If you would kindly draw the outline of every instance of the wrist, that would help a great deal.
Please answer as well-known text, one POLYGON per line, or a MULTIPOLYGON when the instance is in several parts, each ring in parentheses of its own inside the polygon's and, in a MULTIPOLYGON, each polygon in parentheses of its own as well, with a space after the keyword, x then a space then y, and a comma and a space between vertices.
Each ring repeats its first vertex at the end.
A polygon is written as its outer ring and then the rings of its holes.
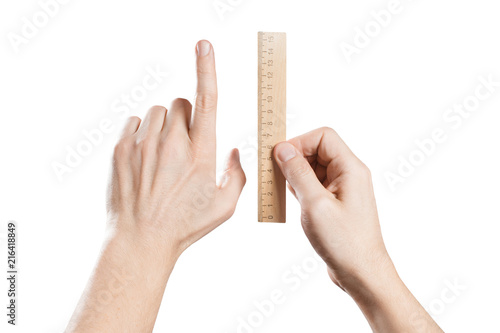
POLYGON ((340 285, 356 302, 371 298, 381 298, 379 294, 388 292, 395 287, 399 286, 402 282, 387 252, 383 251, 378 256, 373 256, 369 262, 357 265, 344 270, 340 273, 336 270, 332 276, 340 285))
POLYGON ((126 230, 122 228, 108 228, 102 254, 106 254, 111 260, 118 262, 122 261, 128 265, 144 271, 154 271, 162 276, 170 273, 182 252, 180 246, 165 239, 161 240, 157 235, 150 235, 135 229, 126 230), (162 269, 162 273, 157 271, 162 269))
POLYGON ((393 307, 406 303, 408 298, 408 291, 405 285, 399 276, 388 254, 377 261, 373 262, 373 265, 367 265, 354 271, 348 278, 341 281, 341 285, 344 289, 358 305, 371 324, 375 323, 384 316, 380 313, 394 313, 399 310, 393 307))
POLYGON ((131 253, 135 257, 139 256, 151 258, 152 256, 158 260, 176 261, 182 253, 183 249, 180 243, 176 241, 173 235, 167 236, 155 229, 138 227, 136 223, 123 220, 117 221, 115 218, 108 221, 106 232, 106 238, 105 243, 117 249, 121 249, 125 253, 131 253))
POLYGON ((85 299, 76 311, 71 322, 68 327, 67 332, 85 332, 92 328, 103 328, 98 331, 115 332, 123 332, 129 329, 127 322, 142 322, 151 325, 150 332, 155 320, 167 282, 178 257, 177 253, 166 246, 161 247, 155 243, 154 245, 142 237, 138 233, 126 232, 122 229, 108 227, 105 240, 91 278, 84 293, 85 299), (135 311, 139 303, 144 308, 140 311, 135 311), (117 318, 112 321, 108 318, 117 318))
POLYGON ((386 267, 384 268, 379 268, 371 274, 361 274, 354 277, 350 280, 350 283, 345 284, 346 286, 345 290, 357 303, 374 304, 380 304, 391 298, 396 293, 402 289, 404 285, 397 272, 394 267, 386 267))
POLYGON ((357 274, 352 274, 349 279, 343 280, 341 285, 357 304, 369 322, 374 332, 424 332, 442 332, 442 331, 410 292, 398 274, 393 264, 387 254, 386 258, 370 269, 359 270, 357 274))

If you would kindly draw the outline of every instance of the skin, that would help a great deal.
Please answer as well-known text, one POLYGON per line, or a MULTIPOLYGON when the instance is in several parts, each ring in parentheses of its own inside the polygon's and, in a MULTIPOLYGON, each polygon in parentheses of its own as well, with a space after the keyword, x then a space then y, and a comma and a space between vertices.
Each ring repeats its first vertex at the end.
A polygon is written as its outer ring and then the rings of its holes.
MULTIPOLYGON (((185 99, 175 99, 168 111, 162 106, 153 106, 142 121, 136 117, 129 118, 114 152, 112 174, 108 190, 106 239, 94 270, 65 332, 152 332, 167 282, 177 260, 184 250, 231 217, 246 180, 236 149, 231 150, 223 177, 218 184, 215 179, 217 85, 213 47, 206 41, 200 41, 196 47, 197 87, 194 107, 185 99)), ((442 332, 401 281, 384 246, 381 234, 369 170, 355 156, 332 129, 322 128, 277 145, 274 151, 275 157, 302 209, 301 219, 304 230, 312 245, 328 266, 328 273, 333 282, 349 294, 360 307, 375 332, 442 332)))
POLYGON ((327 264, 329 276, 335 284, 348 293, 356 302, 364 314, 374 332, 443 332, 408 290, 398 275, 383 242, 374 195, 370 171, 351 151, 334 130, 330 128, 320 128, 277 145, 274 150, 275 158, 289 184, 289 188, 301 204, 301 222, 305 233, 315 250, 327 264))

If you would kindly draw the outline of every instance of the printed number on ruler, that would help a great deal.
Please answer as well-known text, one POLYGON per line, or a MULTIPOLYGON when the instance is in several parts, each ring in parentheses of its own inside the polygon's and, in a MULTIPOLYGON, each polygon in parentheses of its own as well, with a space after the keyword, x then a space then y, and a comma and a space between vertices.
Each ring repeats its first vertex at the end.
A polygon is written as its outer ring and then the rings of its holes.
POLYGON ((275 145, 279 142, 286 140, 286 34, 273 32, 258 32, 258 76, 259 134, 259 205, 258 217, 260 222, 286 222, 285 180, 275 161, 272 153, 275 145))

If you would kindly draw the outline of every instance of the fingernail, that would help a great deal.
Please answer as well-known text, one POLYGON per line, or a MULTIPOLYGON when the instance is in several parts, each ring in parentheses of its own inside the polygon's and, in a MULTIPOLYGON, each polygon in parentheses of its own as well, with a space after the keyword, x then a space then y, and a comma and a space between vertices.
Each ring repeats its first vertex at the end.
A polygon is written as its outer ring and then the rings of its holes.
POLYGON ((198 42, 197 47, 197 52, 199 57, 205 56, 209 53, 211 46, 209 42, 205 40, 201 40, 203 41, 198 42))
POLYGON ((286 162, 296 156, 296 150, 294 146, 289 143, 284 142, 286 143, 282 143, 277 146, 278 149, 277 154, 278 159, 282 162, 286 162))

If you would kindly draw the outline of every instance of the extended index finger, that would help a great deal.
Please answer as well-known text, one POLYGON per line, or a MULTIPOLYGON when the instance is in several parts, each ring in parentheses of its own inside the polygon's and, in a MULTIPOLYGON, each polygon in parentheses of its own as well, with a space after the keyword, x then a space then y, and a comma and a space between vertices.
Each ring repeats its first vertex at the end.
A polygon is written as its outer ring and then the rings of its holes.
POLYGON ((197 83, 196 96, 192 121, 190 131, 190 136, 193 142, 203 147, 203 150, 210 154, 215 154, 215 142, 217 99, 217 82, 215 64, 215 59, 212 45, 206 40, 198 41, 197 48, 197 58, 196 62, 197 70, 197 83))

